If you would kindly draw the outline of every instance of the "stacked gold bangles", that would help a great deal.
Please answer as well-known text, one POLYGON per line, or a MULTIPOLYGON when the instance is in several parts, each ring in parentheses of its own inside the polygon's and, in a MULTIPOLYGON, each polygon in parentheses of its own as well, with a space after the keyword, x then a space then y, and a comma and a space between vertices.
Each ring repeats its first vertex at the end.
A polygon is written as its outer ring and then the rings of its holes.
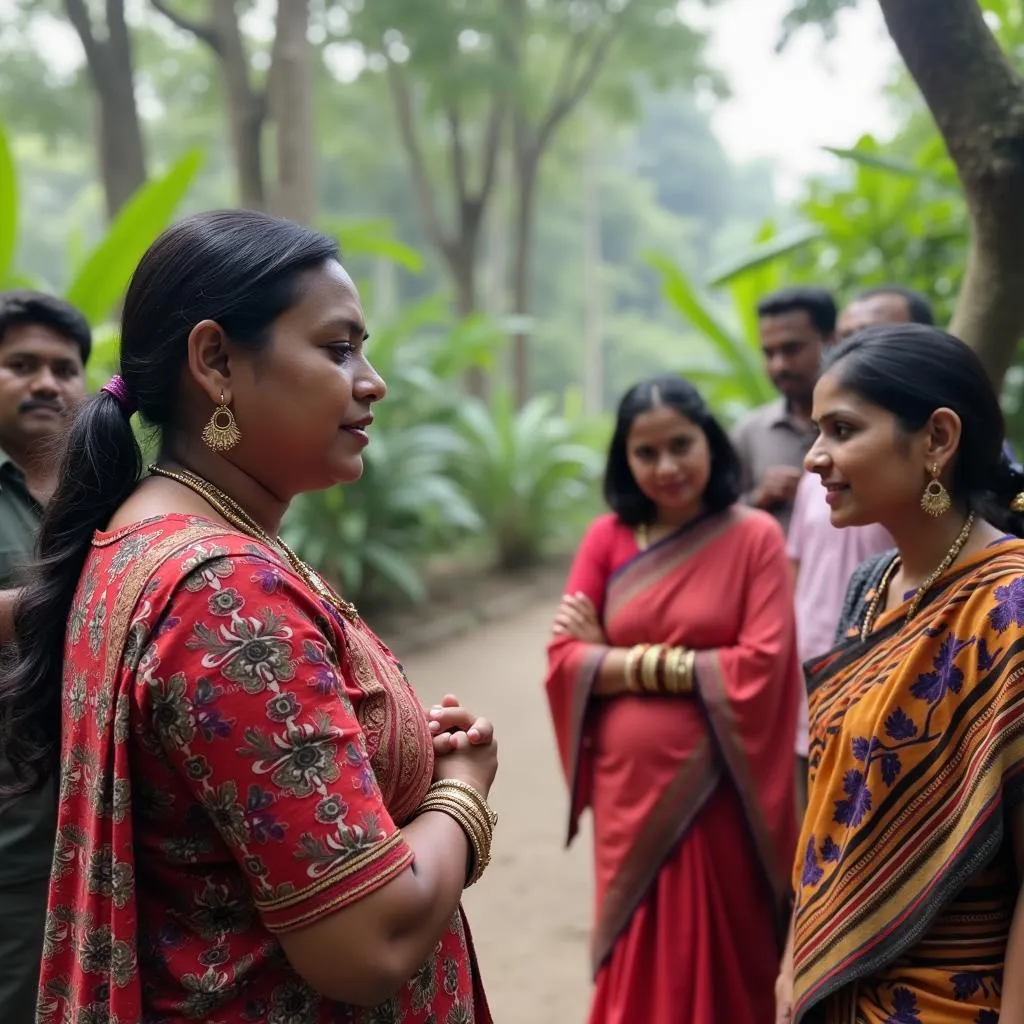
POLYGON ((664 644, 638 644, 629 649, 625 663, 625 681, 627 690, 632 693, 675 695, 689 694, 693 692, 695 652, 683 647, 675 647, 664 644))
POLYGON ((471 847, 472 855, 467 874, 466 888, 479 880, 490 861, 493 831, 498 819, 481 794, 472 786, 458 780, 449 779, 432 782, 415 816, 431 811, 444 813, 457 822, 465 833, 471 847))

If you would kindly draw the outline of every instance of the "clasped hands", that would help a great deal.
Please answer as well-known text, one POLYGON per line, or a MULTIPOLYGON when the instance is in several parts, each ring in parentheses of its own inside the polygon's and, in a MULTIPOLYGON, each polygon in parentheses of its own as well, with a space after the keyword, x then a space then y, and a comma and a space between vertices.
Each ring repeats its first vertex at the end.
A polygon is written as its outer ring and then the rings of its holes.
POLYGON ((442 756, 475 747, 488 746, 493 740, 493 725, 488 719, 476 716, 461 705, 458 698, 448 693, 442 700, 440 704, 428 709, 428 727, 432 736, 435 756, 442 756))

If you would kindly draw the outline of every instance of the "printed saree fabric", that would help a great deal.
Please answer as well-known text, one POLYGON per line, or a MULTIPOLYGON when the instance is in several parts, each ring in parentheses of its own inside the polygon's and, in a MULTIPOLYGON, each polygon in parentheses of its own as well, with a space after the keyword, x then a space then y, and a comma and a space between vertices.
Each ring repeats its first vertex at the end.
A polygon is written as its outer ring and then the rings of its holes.
POLYGON ((570 841, 584 808, 593 811, 596 865, 596 914, 591 959, 597 980, 592 1022, 697 1020, 711 1024, 757 1024, 770 1015, 779 954, 777 919, 785 899, 796 834, 792 755, 800 682, 784 543, 779 525, 763 514, 736 508, 701 520, 640 553, 631 531, 612 515, 599 518, 583 539, 566 590, 587 593, 599 611, 609 647, 557 636, 550 645, 546 687, 563 765, 571 790, 570 841), (643 642, 683 645, 697 651, 695 695, 681 698, 634 696, 594 699, 590 691, 607 650, 643 642))
POLYGON ((811 690, 810 795, 795 867, 795 1010, 797 1021, 825 1020, 830 1024, 996 1024, 1004 957, 1017 890, 1007 816, 1021 800, 1024 763, 1024 541, 1005 540, 948 571, 909 622, 903 606, 880 618, 866 642, 855 638, 808 666, 811 690))
POLYGON ((38 1018, 40 1024, 172 1024, 187 1021, 311 1024, 489 1021, 461 913, 456 915, 427 963, 387 1006, 365 1009, 324 1000, 289 967, 275 935, 311 924, 375 891, 410 866, 413 856, 399 829, 415 811, 433 775, 433 749, 424 713, 396 661, 362 623, 350 624, 305 587, 274 551, 204 520, 169 516, 95 538, 69 619, 66 644, 59 820, 48 910, 38 1018))

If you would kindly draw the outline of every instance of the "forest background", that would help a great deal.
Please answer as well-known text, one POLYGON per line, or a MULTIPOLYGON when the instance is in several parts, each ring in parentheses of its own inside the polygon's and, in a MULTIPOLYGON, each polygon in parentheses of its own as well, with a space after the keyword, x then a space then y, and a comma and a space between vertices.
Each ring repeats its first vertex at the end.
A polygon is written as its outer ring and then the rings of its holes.
MULTIPOLYGON (((710 0, 337 0, 0 0, 0 287, 32 285, 62 293, 85 309, 100 339, 89 377, 95 387, 116 367, 116 311, 131 268, 154 236, 177 215, 205 208, 242 204, 294 217, 335 235, 364 296, 372 331, 371 356, 391 385, 361 483, 297 501, 285 526, 291 540, 350 594, 372 606, 425 600, 438 561, 520 571, 565 548, 596 508, 596 484, 615 400, 645 374, 676 371, 693 378, 727 422, 773 395, 759 363, 754 306, 758 296, 785 283, 813 282, 833 289, 840 300, 869 285, 895 281, 925 292, 948 323, 961 290, 979 200, 939 109, 945 144, 913 78, 895 56, 877 131, 836 142, 821 171, 793 183, 772 161, 731 159, 712 126, 731 86, 708 40, 710 0)), ((823 58, 843 44, 844 0, 795 0, 760 44, 784 62, 794 40, 812 34, 823 58)), ((1024 71, 1024 7, 1019 0, 949 0, 949 9, 980 10, 1009 67, 1024 71)), ((997 366, 1013 441, 1024 442, 1024 377, 1005 343, 997 366)), ((921 0, 882 0, 896 43, 900 17, 921 0)), ((914 55, 900 48, 934 110, 938 102, 914 55)))

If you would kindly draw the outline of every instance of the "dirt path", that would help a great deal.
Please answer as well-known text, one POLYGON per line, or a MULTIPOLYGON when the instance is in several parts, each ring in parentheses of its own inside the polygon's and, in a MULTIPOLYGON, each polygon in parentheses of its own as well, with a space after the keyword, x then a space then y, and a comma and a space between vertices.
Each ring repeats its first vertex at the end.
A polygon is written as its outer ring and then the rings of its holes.
POLYGON ((544 650, 556 597, 552 600, 431 651, 410 656, 404 661, 409 677, 426 703, 436 700, 446 692, 455 692, 469 708, 492 717, 500 744, 500 770, 490 798, 500 817, 491 868, 479 885, 467 893, 466 904, 496 1024, 578 1024, 586 1019, 590 990, 587 962, 587 942, 591 901, 591 857, 589 832, 584 832, 568 852, 564 850, 566 796, 542 689, 544 650))

